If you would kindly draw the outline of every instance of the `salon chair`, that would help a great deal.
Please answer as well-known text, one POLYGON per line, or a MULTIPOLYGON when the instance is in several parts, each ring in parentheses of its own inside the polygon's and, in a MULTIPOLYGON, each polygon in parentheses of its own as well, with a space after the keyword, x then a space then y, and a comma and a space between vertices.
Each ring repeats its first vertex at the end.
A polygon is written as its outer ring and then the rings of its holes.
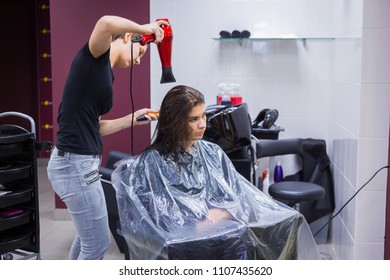
POLYGON ((273 198, 293 207, 303 214, 309 224, 323 217, 332 213, 335 207, 333 179, 330 168, 330 160, 327 155, 325 141, 317 139, 304 139, 297 138, 293 139, 269 140, 259 140, 256 144, 256 155, 258 159, 268 157, 288 155, 296 155, 301 159, 302 165, 302 169, 295 174, 284 177, 282 182, 274 183, 269 186, 269 193, 273 198))
POLYGON ((106 167, 100 167, 99 171, 102 176, 101 180, 103 189, 105 196, 108 215, 109 223, 110 230, 117 245, 121 253, 125 253, 125 260, 130 258, 127 256, 128 252, 127 245, 124 238, 120 233, 120 226, 116 192, 111 183, 111 175, 115 167, 115 163, 123 159, 130 158, 131 155, 123 152, 117 151, 109 151, 106 167))
POLYGON ((242 103, 234 106, 226 105, 215 105, 207 106, 206 110, 207 124, 203 139, 214 143, 220 146, 230 159, 237 171, 249 181, 251 181, 252 174, 254 174, 254 152, 251 145, 251 121, 248 111, 248 107, 246 103, 242 103))

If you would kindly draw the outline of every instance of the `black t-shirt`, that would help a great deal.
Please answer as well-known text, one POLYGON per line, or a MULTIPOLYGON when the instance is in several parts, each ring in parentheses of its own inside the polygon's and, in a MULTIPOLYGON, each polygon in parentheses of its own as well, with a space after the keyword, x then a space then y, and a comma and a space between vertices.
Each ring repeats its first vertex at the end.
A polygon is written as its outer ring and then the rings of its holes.
POLYGON ((57 121, 59 126, 56 145, 58 149, 68 152, 87 155, 100 155, 102 152, 102 140, 99 131, 99 117, 105 114, 111 109, 113 101, 113 84, 114 78, 109 59, 110 49, 98 58, 94 58, 90 51, 87 43, 77 54, 72 63, 66 82, 63 93, 62 101, 60 105, 57 121))

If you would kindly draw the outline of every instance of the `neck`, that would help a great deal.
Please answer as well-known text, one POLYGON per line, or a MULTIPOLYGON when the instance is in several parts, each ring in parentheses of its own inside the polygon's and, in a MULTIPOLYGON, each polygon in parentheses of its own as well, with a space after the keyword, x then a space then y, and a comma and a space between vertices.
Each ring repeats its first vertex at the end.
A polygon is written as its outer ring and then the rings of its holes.
POLYGON ((119 60, 119 56, 118 47, 115 45, 121 40, 117 39, 111 43, 110 50, 110 60, 111 68, 112 68, 117 65, 119 60))
POLYGON ((186 150, 187 152, 191 150, 193 147, 195 142, 193 141, 191 141, 187 146, 186 150))
POLYGON ((113 68, 117 63, 117 59, 118 61, 117 54, 116 56, 115 52, 111 51, 110 54, 110 60, 111 68, 113 68))

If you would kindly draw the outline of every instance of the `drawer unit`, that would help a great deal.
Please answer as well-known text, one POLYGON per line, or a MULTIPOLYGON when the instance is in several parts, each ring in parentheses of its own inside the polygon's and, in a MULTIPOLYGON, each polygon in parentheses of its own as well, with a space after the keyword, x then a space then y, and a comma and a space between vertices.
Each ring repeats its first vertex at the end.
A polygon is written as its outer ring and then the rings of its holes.
POLYGON ((23 255, 25 259, 30 258, 40 259, 40 251, 39 236, 40 232, 39 223, 39 205, 38 194, 37 159, 38 151, 43 150, 47 150, 51 148, 51 143, 41 142, 37 142, 35 138, 35 124, 32 118, 24 114, 15 112, 0 113, 0 223, 0 259, 12 259, 14 254, 23 255), (30 123, 31 131, 17 125, 4 122, 12 117, 27 119, 30 123))
POLYGON ((4 214, 5 213, 10 212, 9 216, 2 216, 1 213, 2 213, 0 210, 0 231, 4 231, 13 228, 23 225, 25 225, 29 223, 32 217, 32 211, 18 208, 15 209, 13 208, 9 209, 2 209, 4 214), (16 214, 12 214, 13 211, 17 212, 18 211, 23 211, 21 212, 16 214))

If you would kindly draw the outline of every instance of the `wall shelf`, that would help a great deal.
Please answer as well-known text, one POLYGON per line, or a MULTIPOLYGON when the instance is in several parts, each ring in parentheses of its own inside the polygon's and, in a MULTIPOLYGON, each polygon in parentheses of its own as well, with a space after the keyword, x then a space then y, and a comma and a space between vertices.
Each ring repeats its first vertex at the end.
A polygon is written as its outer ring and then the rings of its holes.
POLYGON ((211 38, 214 40, 222 42, 232 42, 237 41, 241 47, 244 41, 245 42, 262 42, 281 41, 293 41, 302 42, 305 47, 306 47, 306 42, 309 41, 332 41, 336 39, 332 37, 279 37, 254 37, 252 38, 211 38))
POLYGON ((264 37, 260 38, 212 38, 213 40, 222 41, 297 41, 316 40, 326 40, 328 41, 335 40, 335 38, 329 37, 312 37, 302 38, 284 37, 264 37))

